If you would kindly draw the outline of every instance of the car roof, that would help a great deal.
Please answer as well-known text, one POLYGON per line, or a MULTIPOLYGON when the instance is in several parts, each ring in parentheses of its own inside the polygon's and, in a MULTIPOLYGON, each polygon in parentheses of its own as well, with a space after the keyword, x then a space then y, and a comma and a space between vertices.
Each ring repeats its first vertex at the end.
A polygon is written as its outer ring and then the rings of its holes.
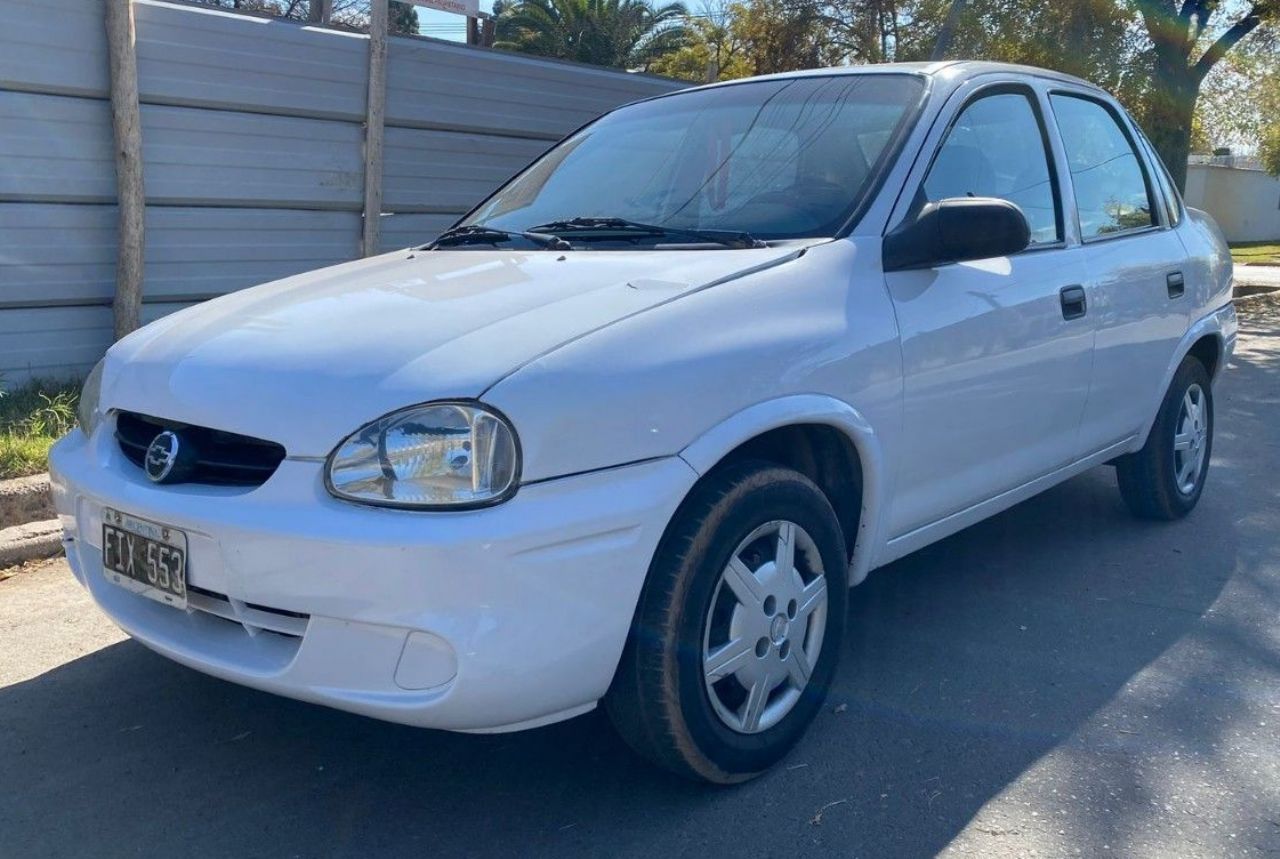
POLYGON ((980 76, 1012 75, 1031 76, 1070 84, 1103 93, 1101 88, 1081 78, 1044 68, 1010 63, 970 60, 947 60, 949 61, 888 63, 808 69, 713 83, 694 89, 710 89, 753 81, 783 80, 817 76, 891 74, 909 74, 926 77, 946 86, 938 88, 949 91, 967 81, 980 76))

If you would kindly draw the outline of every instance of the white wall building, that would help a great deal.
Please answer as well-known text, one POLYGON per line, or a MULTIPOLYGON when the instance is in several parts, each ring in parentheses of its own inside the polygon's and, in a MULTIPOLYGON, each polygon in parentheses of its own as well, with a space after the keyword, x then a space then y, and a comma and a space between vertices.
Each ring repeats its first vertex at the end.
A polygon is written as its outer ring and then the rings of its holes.
POLYGON ((1207 211, 1216 219, 1230 242, 1280 241, 1280 179, 1254 167, 1212 163, 1189 163, 1184 197, 1188 205, 1207 211))

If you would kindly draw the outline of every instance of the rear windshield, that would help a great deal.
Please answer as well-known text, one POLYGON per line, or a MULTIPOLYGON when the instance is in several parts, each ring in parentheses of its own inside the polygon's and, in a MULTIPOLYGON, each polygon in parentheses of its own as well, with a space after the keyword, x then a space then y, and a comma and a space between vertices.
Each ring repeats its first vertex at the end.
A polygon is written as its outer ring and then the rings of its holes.
POLYGON ((542 224, 582 217, 619 218, 676 229, 743 231, 765 240, 835 235, 859 207, 900 132, 922 98, 923 82, 913 75, 879 74, 812 77, 748 83, 673 95, 619 109, 566 139, 488 200, 463 222, 512 231, 528 230, 542 224))

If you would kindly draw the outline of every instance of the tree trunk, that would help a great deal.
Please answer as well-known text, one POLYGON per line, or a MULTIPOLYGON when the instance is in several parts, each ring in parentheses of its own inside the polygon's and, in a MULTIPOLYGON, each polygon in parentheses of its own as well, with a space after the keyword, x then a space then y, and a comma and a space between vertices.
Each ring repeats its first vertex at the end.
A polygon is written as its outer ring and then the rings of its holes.
POLYGON ((933 62, 945 59, 951 44, 961 16, 966 6, 966 0, 951 0, 951 5, 935 44, 930 58, 933 62))
POLYGON ((1190 154, 1193 120, 1199 89, 1199 82, 1194 71, 1176 56, 1158 56, 1156 63, 1154 87, 1151 96, 1145 126, 1152 143, 1168 169, 1179 190, 1185 190, 1188 158, 1190 154))
POLYGON ((1207 0, 1185 0, 1176 18, 1170 18, 1176 5, 1160 0, 1138 0, 1148 34, 1154 44, 1155 62, 1152 90, 1144 127, 1180 190, 1184 189, 1191 143, 1194 114, 1201 84, 1205 77, 1222 58, 1259 26, 1275 10, 1268 10, 1266 0, 1254 0, 1247 13, 1219 35, 1195 62, 1189 58, 1205 23, 1219 4, 1207 0))

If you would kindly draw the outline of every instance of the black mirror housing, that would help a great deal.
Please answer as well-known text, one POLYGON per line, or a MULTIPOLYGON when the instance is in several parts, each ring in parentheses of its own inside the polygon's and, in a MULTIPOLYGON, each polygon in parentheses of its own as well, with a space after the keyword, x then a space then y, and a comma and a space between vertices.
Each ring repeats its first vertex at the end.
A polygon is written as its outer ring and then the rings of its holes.
POLYGON ((1030 245, 1030 228, 1025 216, 1016 204, 996 198, 966 197, 946 199, 926 204, 915 219, 905 222, 885 237, 883 247, 883 265, 885 272, 929 268, 958 262, 1007 256, 1025 250, 1030 245))

